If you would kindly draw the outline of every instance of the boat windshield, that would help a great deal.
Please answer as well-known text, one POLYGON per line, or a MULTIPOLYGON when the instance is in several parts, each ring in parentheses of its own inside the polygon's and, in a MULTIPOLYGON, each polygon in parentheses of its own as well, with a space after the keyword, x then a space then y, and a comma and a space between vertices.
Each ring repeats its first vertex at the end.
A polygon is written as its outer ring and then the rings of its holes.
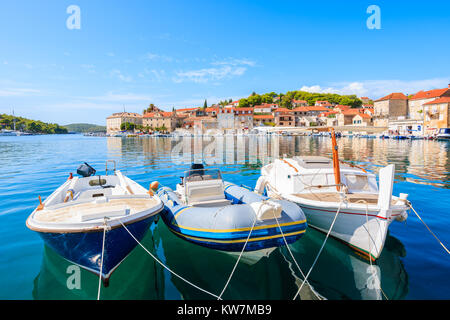
POLYGON ((185 171, 184 177, 184 181, 187 182, 199 181, 210 180, 222 180, 221 174, 219 169, 195 169, 191 170, 185 171))

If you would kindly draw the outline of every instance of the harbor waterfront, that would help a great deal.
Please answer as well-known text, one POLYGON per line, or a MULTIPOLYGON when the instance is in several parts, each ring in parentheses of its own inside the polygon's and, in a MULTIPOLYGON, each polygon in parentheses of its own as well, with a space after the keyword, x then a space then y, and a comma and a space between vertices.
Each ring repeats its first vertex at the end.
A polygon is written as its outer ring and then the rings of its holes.
MULTIPOLYGON (((174 155, 174 149, 182 140, 172 137, 91 137, 79 135, 39 135, 23 137, 0 136, 0 221, 2 225, 0 251, 0 299, 97 299, 98 276, 70 263, 44 244, 37 234, 26 228, 25 220, 39 203, 38 195, 45 199, 75 171, 79 164, 86 161, 104 175, 105 160, 115 160, 120 171, 147 189, 152 181, 159 181, 161 186, 172 186, 179 182, 180 176, 199 155, 207 155, 208 141, 201 150, 196 149, 195 138, 182 137, 192 142, 192 153, 181 158, 174 155)), ((342 243, 332 238, 328 240, 309 278, 309 282, 317 293, 328 299, 450 299, 449 256, 414 214, 410 213, 406 222, 395 223, 390 226, 384 249, 377 261, 371 264, 342 243)), ((444 244, 450 243, 448 207, 450 209, 450 141, 439 141, 343 137, 337 140, 340 159, 351 162, 375 174, 384 166, 395 164, 394 194, 407 193, 412 204, 428 225, 444 244)), ((252 137, 240 137, 244 143, 226 144, 214 158, 200 157, 200 159, 221 170, 224 180, 254 188, 262 167, 278 156, 325 156, 331 158, 331 138, 324 136, 266 136, 257 138, 257 155, 240 152, 252 145, 252 137), (277 139, 275 153, 272 139, 277 139)), ((220 294, 237 259, 222 252, 199 246, 180 239, 160 220, 153 223, 142 241, 142 245, 175 272, 207 291, 220 294)), ((207 299, 211 297, 175 277, 157 263, 138 245, 111 276, 109 286, 102 288, 101 299, 207 299)), ((301 285, 303 279, 286 247, 280 247, 253 265, 239 264, 222 299, 292 299, 301 285)), ((305 273, 309 270, 325 238, 325 234, 308 227, 303 237, 289 245, 296 261, 305 273)), ((304 290, 299 294, 302 299, 314 298, 314 294, 304 290)))

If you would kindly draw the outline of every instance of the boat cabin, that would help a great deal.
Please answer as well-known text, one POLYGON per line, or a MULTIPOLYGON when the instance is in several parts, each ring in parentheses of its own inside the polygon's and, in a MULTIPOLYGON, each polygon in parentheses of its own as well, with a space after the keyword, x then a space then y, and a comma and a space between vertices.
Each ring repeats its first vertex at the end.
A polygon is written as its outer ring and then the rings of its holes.
MULTIPOLYGON (((289 159, 277 159, 270 170, 270 174, 278 190, 283 193, 295 194, 304 193, 336 193, 337 190, 336 185, 332 159, 318 156, 297 156, 289 159)), ((378 187, 375 175, 350 166, 345 164, 341 164, 340 169, 341 183, 345 185, 348 193, 378 194, 378 187)))

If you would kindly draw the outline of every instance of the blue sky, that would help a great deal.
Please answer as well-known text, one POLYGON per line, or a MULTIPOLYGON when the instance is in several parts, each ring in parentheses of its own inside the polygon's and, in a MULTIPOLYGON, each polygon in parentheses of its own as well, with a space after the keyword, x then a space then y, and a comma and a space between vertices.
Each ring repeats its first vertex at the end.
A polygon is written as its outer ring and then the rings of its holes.
POLYGON ((377 98, 395 91, 410 94, 420 90, 446 87, 450 80, 449 38, 450 24, 450 1, 243 1, 108 1, 64 0, 30 1, 16 0, 0 2, 0 113, 10 113, 14 107, 16 115, 63 124, 78 122, 104 124, 106 116, 122 110, 141 112, 150 102, 167 109, 202 105, 205 98, 211 104, 222 99, 246 97, 252 92, 283 92, 300 89, 318 92, 332 92, 377 98), (370 15, 366 11, 371 4, 379 5, 381 12, 381 29, 368 30, 366 21, 370 15), (70 15, 66 11, 71 4, 80 7, 81 26, 80 30, 68 30, 66 22, 70 15))

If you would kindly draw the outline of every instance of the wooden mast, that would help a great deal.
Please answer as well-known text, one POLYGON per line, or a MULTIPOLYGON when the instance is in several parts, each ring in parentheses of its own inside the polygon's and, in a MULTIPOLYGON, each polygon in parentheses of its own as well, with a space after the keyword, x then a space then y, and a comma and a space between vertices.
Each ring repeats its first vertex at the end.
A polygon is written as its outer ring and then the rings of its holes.
POLYGON ((337 191, 340 191, 341 178, 340 177, 340 170, 338 154, 338 149, 336 139, 335 132, 333 128, 330 129, 331 133, 332 145, 333 165, 335 178, 335 182, 337 191))

